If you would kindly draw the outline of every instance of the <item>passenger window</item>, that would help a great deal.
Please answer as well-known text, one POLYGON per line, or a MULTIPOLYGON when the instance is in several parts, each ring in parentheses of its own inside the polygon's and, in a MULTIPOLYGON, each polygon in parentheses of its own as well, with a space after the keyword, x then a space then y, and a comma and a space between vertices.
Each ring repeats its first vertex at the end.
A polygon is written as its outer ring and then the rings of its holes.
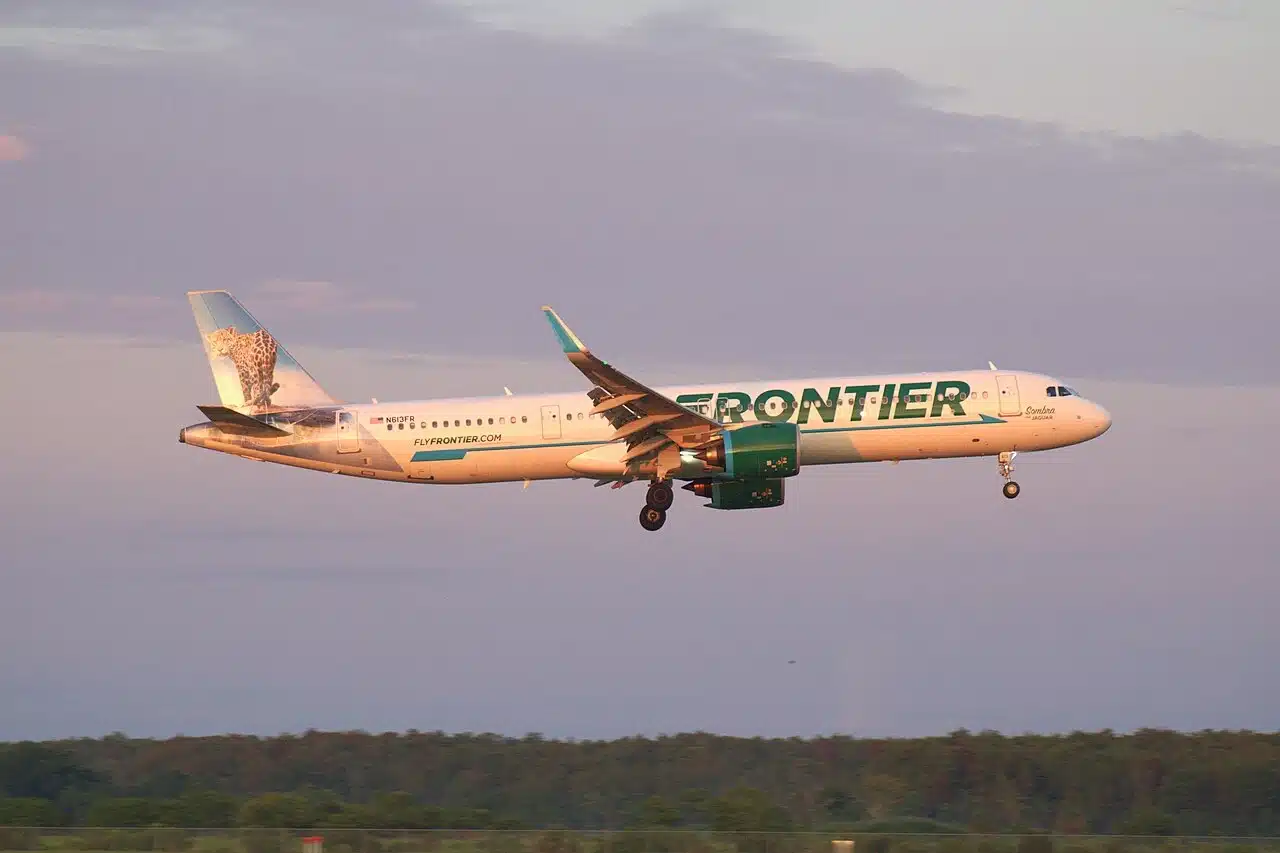
POLYGON ((434 429, 438 427, 438 425, 437 421, 432 421, 432 428, 434 429))
POLYGON ((505 424, 506 420, 505 417, 500 417, 499 420, 499 424, 505 424))
POLYGON ((488 418, 488 423, 489 425, 493 425, 494 421, 492 417, 488 418))
POLYGON ((460 426, 461 425, 459 420, 455 418, 454 423, 455 428, 460 426))
POLYGON ((521 418, 521 422, 523 423, 527 423, 527 416, 522 416, 521 418))
POLYGON ((392 431, 394 429, 394 425, 392 423, 388 423, 387 425, 387 429, 388 431, 392 431))

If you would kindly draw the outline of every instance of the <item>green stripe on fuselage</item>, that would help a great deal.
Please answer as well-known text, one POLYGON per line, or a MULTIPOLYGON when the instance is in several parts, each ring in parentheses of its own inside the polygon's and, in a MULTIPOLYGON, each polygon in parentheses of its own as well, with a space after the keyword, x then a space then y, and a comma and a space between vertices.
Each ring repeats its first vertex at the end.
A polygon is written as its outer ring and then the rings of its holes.
POLYGON ((877 423, 845 427, 837 427, 813 429, 804 429, 801 433, 822 433, 854 431, 905 429, 934 427, 961 426, 1008 423, 1003 419, 993 416, 983 414, 976 420, 944 419, 930 422, 890 423, 881 424, 877 423))

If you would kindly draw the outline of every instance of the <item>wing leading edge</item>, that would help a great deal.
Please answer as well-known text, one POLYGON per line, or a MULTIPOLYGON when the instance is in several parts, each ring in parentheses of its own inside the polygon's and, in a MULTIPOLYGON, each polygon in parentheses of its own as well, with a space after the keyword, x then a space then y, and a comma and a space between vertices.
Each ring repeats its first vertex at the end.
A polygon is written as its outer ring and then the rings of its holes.
POLYGON ((548 305, 543 310, 568 359, 594 385, 588 394, 594 405, 591 414, 599 414, 608 420, 615 430, 611 440, 626 442, 627 449, 622 459, 627 465, 627 478, 634 479, 643 476, 650 468, 661 479, 680 467, 680 451, 700 448, 716 437, 724 429, 720 423, 681 405, 621 372, 593 354, 548 305))

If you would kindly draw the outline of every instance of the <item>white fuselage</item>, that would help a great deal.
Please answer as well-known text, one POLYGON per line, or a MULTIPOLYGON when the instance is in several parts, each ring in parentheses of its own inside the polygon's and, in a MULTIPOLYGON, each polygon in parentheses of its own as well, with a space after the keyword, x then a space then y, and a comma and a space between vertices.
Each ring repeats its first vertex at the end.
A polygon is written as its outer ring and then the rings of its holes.
MULTIPOLYGON (((1013 371, 957 371, 941 373, 820 378, 758 382, 726 382, 654 389, 679 403, 727 424, 783 419, 799 425, 799 466, 990 455, 1057 448, 1089 440, 1107 431, 1112 421, 1105 409, 1073 392, 1061 395, 1064 383, 1046 375, 1013 371), (969 392, 957 396, 954 388, 966 386, 969 392)), ((623 475, 623 443, 609 441, 614 429, 603 415, 591 416, 592 402, 585 392, 461 398, 334 406, 305 426, 281 425, 289 435, 266 439, 231 435, 208 423, 183 429, 182 442, 260 460, 342 474, 403 482, 458 484, 584 477, 609 480, 623 475)))

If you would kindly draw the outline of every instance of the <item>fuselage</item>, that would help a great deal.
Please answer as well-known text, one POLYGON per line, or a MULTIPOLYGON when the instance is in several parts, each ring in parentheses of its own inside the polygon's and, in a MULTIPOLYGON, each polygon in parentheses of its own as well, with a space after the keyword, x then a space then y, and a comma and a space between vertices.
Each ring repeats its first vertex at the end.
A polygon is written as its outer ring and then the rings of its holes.
MULTIPOLYGON (((799 462, 800 466, 982 456, 1060 448, 1098 437, 1112 425, 1106 410, 1048 375, 1017 371, 955 371, 951 372, 714 383, 653 389, 678 403, 727 425, 788 421, 800 429, 799 462)), ((609 439, 615 430, 603 415, 591 415, 592 400, 583 391, 540 395, 511 395, 326 406, 259 416, 286 434, 273 437, 238 435, 207 422, 182 429, 181 442, 258 460, 352 476, 410 483, 462 484, 569 478, 616 479, 624 474, 624 444, 609 439)), ((677 480, 697 477, 695 465, 677 480)))

